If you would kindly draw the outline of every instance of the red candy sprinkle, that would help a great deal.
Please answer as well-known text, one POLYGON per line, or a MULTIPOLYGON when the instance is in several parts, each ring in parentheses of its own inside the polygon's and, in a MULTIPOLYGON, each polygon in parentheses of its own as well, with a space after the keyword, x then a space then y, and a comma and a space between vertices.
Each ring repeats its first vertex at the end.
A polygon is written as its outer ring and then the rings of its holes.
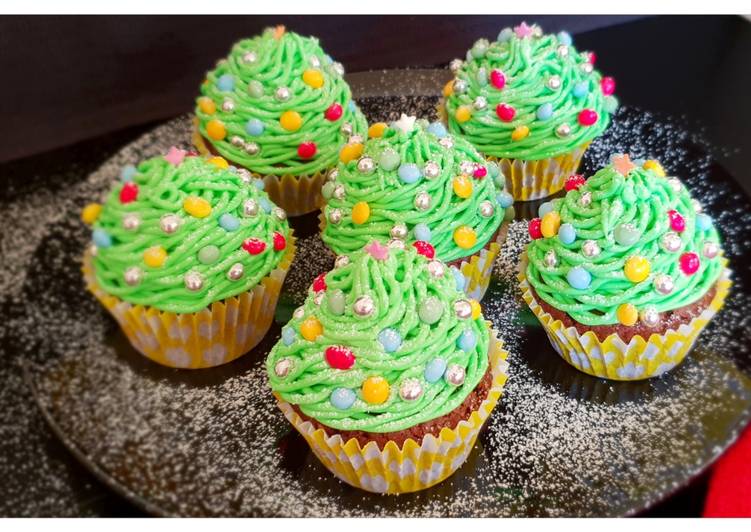
POLYGON ((418 240, 413 243, 413 248, 414 246, 418 253, 424 256, 429 259, 433 259, 435 255, 435 251, 433 246, 429 243, 425 241, 418 240))
POLYGON ((600 84, 602 93, 606 96, 612 95, 615 91, 616 85, 614 78, 610 77, 603 77, 600 84))
POLYGON ((303 159, 310 159, 316 154, 317 150, 316 144, 313 142, 304 142, 298 145, 298 156, 303 159))
POLYGON ((579 174, 573 174, 567 178, 565 182, 564 187, 566 191, 578 190, 582 186, 584 185, 586 181, 583 175, 579 174))
POLYGON ((278 232, 274 232, 273 237, 273 246, 276 251, 284 250, 286 246, 286 239, 282 234, 278 232))
POLYGON ((532 239, 538 239, 542 237, 541 226, 541 218, 533 218, 529 223, 528 230, 530 235, 532 239))
POLYGON ((132 182, 126 182, 123 186, 120 192, 119 198, 121 203, 125 204, 132 202, 136 200, 138 196, 138 185, 132 182))
POLYGON ((681 255, 679 261, 681 270, 687 275, 691 275, 697 272, 700 266, 700 260, 698 255, 694 252, 686 252, 681 255))
POLYGON ((342 346, 328 346, 325 352, 325 357, 327 362, 332 368, 346 370, 352 367, 355 361, 355 354, 349 349, 342 346))
POLYGON ((330 121, 335 121, 339 119, 343 114, 343 110, 341 105, 337 103, 333 103, 330 107, 328 107, 324 113, 325 118, 330 121))
POLYGON ((578 121, 581 125, 586 126, 590 126, 596 123, 598 119, 598 115, 597 112, 591 109, 584 109, 579 113, 578 117, 578 121))
POLYGON ((685 221, 683 217, 680 213, 675 210, 668 211, 668 216, 670 223, 671 229, 676 232, 683 232, 685 229, 685 221))
POLYGON ((249 238, 244 240, 242 244, 242 248, 250 254, 255 255, 262 253, 266 247, 266 243, 256 238, 249 238))
POLYGON ((486 167, 482 166, 480 166, 475 169, 473 173, 473 177, 477 179, 481 179, 485 177, 487 175, 487 171, 486 167))
POLYGON ((595 64, 597 56, 596 56, 595 52, 589 52, 589 63, 593 65, 595 64))
POLYGON ((496 112, 500 119, 505 122, 509 122, 513 120, 516 112, 514 108, 507 104, 502 103, 497 105, 496 112))
POLYGON ((490 72, 490 80, 492 85, 499 90, 504 88, 506 81, 505 75, 499 70, 495 69, 490 72))
POLYGON ((325 273, 322 273, 315 278, 312 284, 313 291, 317 293, 321 291, 326 290, 327 286, 325 280, 325 273))

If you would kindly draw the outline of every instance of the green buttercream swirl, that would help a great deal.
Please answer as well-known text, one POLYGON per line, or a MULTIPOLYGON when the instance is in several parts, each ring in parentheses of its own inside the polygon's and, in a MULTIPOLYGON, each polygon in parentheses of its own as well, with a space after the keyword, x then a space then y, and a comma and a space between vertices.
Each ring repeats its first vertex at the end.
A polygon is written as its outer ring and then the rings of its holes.
POLYGON ((186 157, 178 167, 166 161, 164 157, 155 157, 139 163, 133 182, 139 187, 136 201, 121 203, 119 195, 124 183, 118 183, 110 193, 93 228, 104 231, 113 239, 110 247, 99 247, 93 261, 97 282, 108 293, 130 303, 154 307, 163 311, 182 313, 196 312, 216 302, 252 289, 279 264, 286 250, 274 251, 273 236, 276 231, 289 240, 290 231, 287 221, 279 218, 266 194, 252 183, 246 184, 237 172, 221 169, 200 157, 186 157), (183 203, 187 196, 198 196, 211 204, 211 213, 206 218, 195 218, 184 210, 183 203), (143 252, 154 246, 161 246, 168 254, 162 267, 146 266, 143 252), (249 236, 266 242, 266 249, 258 255, 251 255, 240 247, 249 236), (169 214, 178 215, 181 222, 178 230, 170 234, 163 232, 160 223, 161 217, 169 214), (219 248, 218 258, 212 264, 203 264, 198 258, 199 251, 210 244, 219 248), (189 272, 198 272, 204 280, 202 289, 195 291, 187 290, 184 275, 189 272), (141 282, 133 287, 124 280, 125 270, 136 266, 144 272, 141 282), (232 214, 239 222, 238 230, 228 231, 220 226, 219 217, 224 214, 232 214), (243 217, 243 205, 249 198, 259 203, 258 215, 243 217), (127 214, 136 214, 141 222, 137 230, 126 230, 122 223, 127 214), (240 280, 229 280, 226 272, 237 262, 244 266, 244 274, 240 280), (268 214, 261 205, 273 210, 268 214))
POLYGON ((387 261, 376 260, 363 250, 353 254, 350 263, 328 273, 325 278, 327 288, 321 304, 317 305, 311 290, 303 306, 304 315, 292 319, 286 327, 294 331, 294 341, 288 346, 281 340, 270 352, 266 364, 271 388, 286 401, 299 407, 302 412, 327 426, 341 430, 358 430, 379 433, 403 430, 447 414, 459 406, 479 383, 487 370, 490 333, 483 317, 459 319, 453 310, 453 303, 465 296, 456 289, 454 280, 448 271, 441 279, 432 277, 427 268, 427 259, 409 248, 405 250, 391 249, 387 261), (450 385, 443 377, 433 384, 424 379, 425 366, 436 357, 443 358, 449 365, 458 364, 466 370, 465 382, 458 386, 450 385), (385 378, 390 386, 390 397, 382 404, 369 404, 362 397, 361 388, 364 381, 373 375, 385 378), (354 365, 346 371, 329 367, 324 355, 326 348, 333 345, 349 347, 356 356, 354 365), (418 310, 420 303, 430 296, 436 297, 444 309, 439 320, 431 326, 419 319, 418 310), (376 337, 386 327, 397 329, 403 339, 401 347, 393 353, 386 352, 376 337), (329 398, 335 388, 347 388, 356 393, 356 400, 349 409, 341 410, 332 405, 329 398), (322 323, 323 333, 314 341, 307 341, 299 335, 301 322, 313 315, 322 323), (418 400, 406 401, 399 396, 400 383, 410 378, 419 380, 424 390, 418 400), (375 301, 375 311, 367 318, 353 314, 352 306, 356 298, 366 293, 375 301), (475 347, 466 352, 457 348, 457 339, 464 330, 472 330, 478 339, 475 347), (329 307, 329 299, 336 290, 342 290, 346 303, 344 313, 336 316, 329 307), (276 376, 276 363, 285 358, 292 360, 292 368, 285 377, 276 376))
POLYGON ((534 240, 527 247, 528 262, 526 276, 540 298, 555 308, 566 313, 579 323, 590 325, 618 324, 616 313, 619 304, 631 303, 640 311, 653 306, 659 313, 688 305, 701 298, 718 279, 723 268, 719 254, 712 260, 703 256, 703 244, 708 241, 720 244, 719 235, 712 223, 707 231, 696 226, 697 215, 689 193, 677 180, 672 181, 672 186, 680 186, 680 192, 674 191, 669 180, 641 167, 633 168, 625 178, 611 164, 600 170, 579 189, 568 192, 564 198, 552 200, 553 209, 560 214, 561 223, 570 223, 576 230, 576 240, 566 245, 556 236, 534 240), (672 231, 668 214, 669 210, 675 210, 685 218, 685 230, 680 235, 681 245, 679 250, 670 253, 661 246, 661 238, 672 231), (624 266, 628 258, 639 255, 650 262, 650 274, 645 280, 635 283, 625 277, 624 266), (578 265, 590 273, 592 278, 590 287, 582 290, 572 287, 567 281, 567 272, 578 265), (633 245, 620 245, 615 238, 616 228, 622 224, 631 224, 641 235, 633 245), (692 275, 683 274, 678 258, 685 252, 695 252, 700 258, 700 269, 692 275), (667 274, 674 280, 675 289, 666 295, 656 291, 653 281, 658 274, 667 274), (593 258, 586 258, 582 252, 582 245, 587 240, 595 240, 602 252, 593 258), (552 249, 555 253, 558 265, 547 267, 544 256, 552 249), (589 191, 592 199, 590 206, 581 206, 579 198, 589 191))
MULTIPOLYGON (((358 160, 338 164, 336 181, 324 185, 324 197, 329 196, 324 213, 329 219, 332 209, 338 209, 344 214, 339 224, 327 223, 322 234, 323 240, 338 254, 350 253, 362 247, 373 238, 387 241, 395 224, 404 223, 409 231, 408 240, 417 240, 413 229, 417 223, 427 224, 431 234, 430 243, 435 249, 437 257, 447 262, 474 254, 485 246, 499 227, 506 212, 496 202, 496 187, 492 173, 500 174, 497 165, 491 165, 466 141, 454 137, 452 147, 448 148, 440 144, 440 139, 419 124, 406 134, 396 127, 388 127, 381 138, 370 139, 365 145, 364 156, 372 158, 376 165, 375 171, 367 176, 357 170, 358 160), (415 183, 406 183, 399 178, 398 169, 386 170, 378 163, 385 150, 392 150, 397 153, 401 164, 411 163, 422 169, 429 160, 440 166, 440 176, 431 179, 424 175, 415 183), (475 163, 488 168, 488 175, 482 179, 468 178, 473 188, 471 196, 464 200, 453 192, 453 179, 461 174, 461 162, 475 163), (463 225, 472 228, 477 236, 476 244, 468 249, 458 247, 453 238, 454 229, 463 225), (365 224, 353 223, 351 214, 354 204, 365 201, 370 206, 370 216, 365 224), (422 192, 427 192, 432 200, 428 210, 419 210, 414 205, 415 197, 422 192), (493 206, 493 214, 487 217, 480 214, 480 203, 488 200, 493 206), (345 195, 342 200, 331 196, 331 191, 337 184, 344 187, 345 195)), ((512 207, 508 207, 509 215, 513 218, 512 207)), ((502 176, 496 181, 503 184, 502 176)))
POLYGON ((466 137, 481 153, 489 156, 527 160, 540 160, 565 154, 591 141, 604 132, 610 121, 610 115, 618 106, 614 96, 604 96, 600 88, 601 74, 595 70, 588 74, 581 69, 588 61, 588 53, 577 53, 573 46, 567 46, 568 54, 561 58, 558 52, 560 42, 555 35, 532 36, 520 38, 515 35, 506 41, 490 43, 486 53, 479 57, 471 56, 456 73, 456 79, 466 83, 466 91, 460 94, 455 91, 445 101, 449 131, 466 137), (595 125, 585 126, 578 124, 578 114, 584 109, 593 109, 599 117, 595 125), (517 112, 511 122, 503 122, 496 113, 496 107, 502 103, 512 106, 517 112), (499 90, 488 80, 493 69, 499 69, 505 76, 505 86, 499 90), (470 120, 460 124, 454 115, 462 104, 470 107, 472 114, 470 120), (511 135, 515 128, 524 125, 529 128, 529 136, 514 142, 511 135), (537 111, 544 104, 551 104, 553 115, 545 120, 538 118, 537 111), (578 98, 573 94, 574 87, 583 81, 588 88, 586 96, 578 98), (563 124, 570 125, 570 135, 560 138, 555 130, 563 124), (480 111, 472 107, 477 97, 484 97, 488 105, 480 111), (547 86, 548 79, 557 75, 561 82, 559 89, 552 89, 547 86))
POLYGON ((202 136, 209 141, 217 152, 229 160, 261 175, 311 175, 336 165, 339 150, 349 136, 341 130, 343 123, 351 124, 352 134, 364 135, 368 129, 366 120, 353 101, 349 86, 335 69, 340 67, 331 61, 319 45, 316 38, 301 36, 288 31, 276 40, 273 30, 268 29, 262 35, 237 42, 226 59, 219 62, 214 70, 207 73, 207 80, 201 87, 201 95, 209 98, 217 105, 214 114, 206 114, 197 106, 196 111, 202 136), (280 125, 279 118, 286 111, 295 111, 302 116, 302 127, 296 131, 287 131, 280 125), (224 125, 227 133, 223 141, 210 140, 205 126, 211 120, 220 120, 224 125), (322 88, 313 88, 302 80, 303 71, 316 68, 325 76, 322 88), (298 146, 304 142, 315 142, 317 151, 312 159, 302 159, 298 154, 298 146), (341 105, 344 114, 337 120, 331 121, 325 118, 324 113, 334 102, 341 105), (255 155, 249 154, 243 146, 232 145, 232 137, 239 137, 246 143, 255 142, 261 150, 255 155), (245 129, 248 122, 254 119, 259 121, 265 126, 261 135, 253 136, 245 129), (229 91, 220 90, 216 82, 224 75, 231 75, 235 86, 229 91), (287 87, 292 95, 287 101, 276 100, 275 92, 278 87, 287 87), (249 82, 261 83, 262 95, 254 97, 249 91, 249 82), (232 111, 222 111, 222 104, 227 100, 232 101, 235 107, 232 111), (243 59, 248 52, 254 52, 257 57, 253 63, 243 59))

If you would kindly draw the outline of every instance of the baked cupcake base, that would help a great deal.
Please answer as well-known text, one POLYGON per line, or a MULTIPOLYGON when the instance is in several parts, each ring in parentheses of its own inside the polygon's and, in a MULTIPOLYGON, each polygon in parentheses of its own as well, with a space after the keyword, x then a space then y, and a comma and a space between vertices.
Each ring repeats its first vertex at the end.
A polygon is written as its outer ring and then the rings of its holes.
MULTIPOLYGON (((574 324, 570 318, 565 322, 551 315, 537 298, 525 275, 527 259, 524 254, 520 266, 519 279, 523 298, 540 321, 553 347, 567 362, 581 371, 593 376, 615 380, 639 380, 661 375, 679 364, 689 352, 700 333, 723 305, 732 283, 729 269, 725 268, 715 286, 712 297, 701 310, 690 305, 673 313, 674 318, 669 318, 665 327, 658 329, 647 337, 637 334, 638 328, 623 338, 618 334, 624 332, 621 327, 599 329, 601 335, 608 333, 603 339, 591 329, 581 324, 574 324)), ((728 262, 724 259, 723 266, 728 262)))
POLYGON ((488 356, 490 377, 485 398, 480 401, 482 392, 479 386, 457 410, 445 416, 447 422, 459 417, 464 417, 451 428, 438 426, 437 420, 415 427, 417 440, 405 430, 394 434, 397 440, 384 439, 384 435, 374 435, 374 439, 369 439, 367 433, 341 433, 300 416, 293 406, 276 396, 280 408, 288 420, 306 440, 314 453, 327 468, 340 479, 354 486, 371 492, 392 494, 412 492, 427 488, 442 481, 452 474, 463 464, 475 443, 477 436, 500 398, 506 380, 507 356, 493 329, 488 356))
POLYGON ((161 311, 155 308, 132 304, 106 293, 96 281, 91 253, 87 252, 84 256, 82 268, 87 288, 114 317, 133 347, 150 360, 169 367, 194 369, 214 367, 227 363, 248 352, 260 342, 270 328, 278 298, 287 272, 295 254, 295 237, 290 233, 285 254, 278 266, 265 277, 252 289, 237 296, 213 303, 207 308, 198 312, 182 314, 161 311))

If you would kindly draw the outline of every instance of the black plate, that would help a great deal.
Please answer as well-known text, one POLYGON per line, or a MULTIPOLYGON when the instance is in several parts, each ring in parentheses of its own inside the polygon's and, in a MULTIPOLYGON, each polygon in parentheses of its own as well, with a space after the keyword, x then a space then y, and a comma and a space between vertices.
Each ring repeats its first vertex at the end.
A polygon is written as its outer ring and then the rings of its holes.
MULTIPOLYGON (((542 329, 518 297, 514 266, 527 237, 525 222, 515 222, 495 268, 493 282, 483 302, 485 314, 501 333, 510 352, 510 377, 501 402, 464 466, 449 480, 418 494, 391 496, 370 495, 341 483, 325 470, 280 414, 267 387, 261 363, 313 277, 331 266, 332 258, 316 235, 317 220, 314 214, 293 220, 300 250, 288 278, 271 332, 253 352, 224 367, 196 372, 162 368, 137 354, 97 302, 83 290, 78 259, 88 237, 72 209, 65 223, 51 225, 29 268, 24 293, 28 304, 39 309, 39 328, 30 332, 46 350, 43 363, 29 363, 26 376, 52 429, 82 462, 109 485, 151 513, 177 515, 394 516, 633 515, 666 496, 706 468, 733 440, 748 420, 751 392, 747 291, 751 205, 728 174, 714 161, 714 150, 685 124, 636 109, 620 109, 612 127, 587 152, 583 170, 589 175, 615 151, 660 158, 673 175, 679 175, 703 202, 723 231, 736 282, 725 308, 705 330, 687 361, 664 377, 635 383, 619 383, 592 378, 567 365, 551 348, 542 329)), ((437 98, 432 95, 446 74, 440 70, 352 75, 352 85, 370 119, 395 119, 401 111, 433 116, 437 98)), ((188 139, 188 116, 161 126, 130 145, 88 178, 87 193, 104 193, 121 165, 163 152, 178 139, 188 139)), ((518 215, 534 213, 535 205, 519 205, 518 215)))

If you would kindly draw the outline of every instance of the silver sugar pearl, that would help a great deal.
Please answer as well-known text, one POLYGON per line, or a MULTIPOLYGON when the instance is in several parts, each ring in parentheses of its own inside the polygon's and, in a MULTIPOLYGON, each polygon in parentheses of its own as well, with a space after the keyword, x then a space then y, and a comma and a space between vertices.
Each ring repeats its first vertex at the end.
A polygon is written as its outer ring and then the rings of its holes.
POLYGON ((448 383, 455 386, 460 386, 464 383, 465 377, 465 369, 461 366, 457 364, 451 364, 447 369, 444 375, 445 378, 448 383))
POLYGON ((338 62, 335 62, 331 65, 333 69, 338 75, 343 76, 345 72, 344 68, 342 64, 338 62))
POLYGON ((257 56, 256 52, 252 51, 248 51, 250 52, 247 52, 242 56, 243 62, 248 63, 248 64, 253 63, 257 61, 257 56))
POLYGON ((238 147, 244 147, 245 142, 243 138, 239 136, 235 135, 231 137, 230 142, 233 146, 238 147))
POLYGON ((558 90, 561 86, 561 80, 560 76, 556 75, 552 75, 546 82, 546 86, 550 89, 553 90, 558 90))
POLYGON ((327 176, 327 180, 333 182, 334 180, 335 182, 338 177, 339 173, 338 169, 334 168, 329 172, 327 176))
POLYGON ((563 44, 558 46, 557 51, 556 50, 558 57, 559 57, 563 58, 568 56, 569 54, 569 47, 566 45, 564 45, 563 44))
POLYGON ((449 136, 445 136, 439 140, 439 144, 443 147, 447 149, 451 149, 454 145, 454 143, 453 139, 449 136))
POLYGON ((293 313, 293 318, 297 319, 301 319, 304 317, 305 313, 304 307, 300 306, 301 307, 297 307, 293 313))
POLYGON ((353 126, 349 122, 345 122, 341 125, 340 130, 342 134, 348 137, 352 135, 353 131, 353 126))
POLYGON ((133 286, 139 285, 143 278, 143 271, 138 267, 133 266, 126 269, 124 273, 124 280, 128 285, 133 286))
POLYGON ((160 219, 160 228, 164 233, 169 234, 175 233, 179 228, 181 224, 181 220, 180 217, 174 214, 164 214, 160 219))
POLYGON ((490 201, 486 200, 479 203, 479 212, 482 217, 488 218, 494 215, 495 209, 494 204, 490 201))
POLYGON ((328 215, 328 221, 333 224, 336 225, 340 223, 342 219, 342 212, 339 208, 334 208, 329 210, 328 215))
POLYGON ((427 179, 434 179, 440 175, 440 167, 435 161, 429 161, 425 163, 423 169, 423 173, 427 179))
POLYGON ((200 273, 194 271, 190 271, 184 275, 184 283, 186 288, 191 291, 198 291, 202 289, 204 282, 202 277, 200 273))
POLYGON ((369 157, 363 157, 358 161, 357 166, 358 171, 363 174, 367 175, 372 173, 375 169, 375 163, 373 159, 369 157))
POLYGON ((461 94, 465 92, 467 88, 467 85, 465 81, 460 79, 456 79, 453 84, 453 92, 457 94, 461 94))
POLYGON ((592 201, 592 195, 590 191, 585 191, 587 192, 582 193, 578 201, 580 205, 585 207, 590 205, 592 201))
POLYGON ((693 198, 691 201, 694 210, 696 214, 704 212, 703 211, 703 207, 699 201, 697 199, 693 198))
POLYGON ((227 278, 232 281, 236 281, 242 278, 244 274, 244 266, 240 263, 234 263, 227 272, 227 278))
POLYGON ((557 127, 555 131, 556 135, 560 138, 564 138, 569 136, 571 133, 571 128, 569 124, 567 123, 563 123, 557 127))
POLYGON ((254 142, 248 142, 245 146, 245 151, 250 155, 256 155, 260 152, 260 148, 258 144, 254 142))
POLYGON ((707 241, 703 243, 702 252, 703 256, 709 259, 713 259, 718 255, 720 250, 719 245, 715 242, 711 241, 707 241))
POLYGON ((320 59, 316 56, 310 56, 309 59, 309 64, 314 68, 319 68, 321 65, 320 59))
POLYGON ((244 202, 243 207, 243 212, 244 216, 248 217, 252 217, 257 215, 259 211, 259 206, 255 199, 249 199, 244 202))
POLYGON ((482 110, 486 108, 487 106, 487 100, 485 97, 481 96, 477 96, 474 101, 473 103, 473 107, 477 110, 482 110))
POLYGON ((640 314, 640 318, 643 323, 649 327, 654 327, 658 324, 660 320, 660 316, 658 312, 655 307, 649 306, 644 309, 640 314))
POLYGON ((435 260, 431 260, 427 266, 428 271, 432 277, 436 278, 440 278, 444 276, 445 272, 445 268, 443 264, 439 261, 435 260))
POLYGON ((680 180, 678 178, 672 177, 668 179, 668 183, 671 188, 675 193, 680 192, 682 188, 682 184, 680 180))
POLYGON ((431 205, 431 198, 428 193, 423 191, 423 192, 418 193, 415 197, 414 201, 414 205, 417 210, 423 211, 429 209, 431 205))
POLYGON ((582 245, 582 252, 585 257, 592 258, 597 256, 600 254, 601 250, 599 246, 595 240, 586 240, 582 245))
POLYGON ((361 135, 351 135, 348 140, 348 142, 353 144, 356 143, 362 143, 363 141, 363 139, 361 135))
POLYGON ((412 401, 418 399, 422 394, 423 390, 422 385, 418 379, 412 378, 408 378, 403 381, 400 386, 399 393, 400 397, 406 401, 412 401))
POLYGON ((278 220, 283 221, 287 219, 287 215, 285 210, 279 207, 273 207, 272 211, 274 215, 278 220))
POLYGON ((319 291, 314 295, 313 300, 315 304, 320 306, 325 295, 325 291, 319 291))
POLYGON ((557 266, 558 260, 556 254, 554 250, 548 250, 544 256, 543 261, 546 267, 550 267, 551 268, 557 266))
POLYGON ((470 161, 462 161, 460 164, 460 172, 467 176, 472 176, 476 168, 476 164, 470 161))
POLYGON ((243 182, 246 186, 247 185, 251 184, 251 181, 252 177, 250 172, 246 169, 242 168, 238 168, 237 173, 237 174, 243 182))
POLYGON ((682 241, 680 237, 677 233, 671 231, 664 234, 661 239, 661 245, 664 250, 668 252, 674 253, 679 251, 682 245, 682 241))
POLYGON ((363 317, 369 316, 373 313, 375 309, 375 305, 373 299, 367 295, 363 295, 358 297, 355 301, 353 305, 353 310, 356 315, 363 317))
POLYGON ((671 276, 667 274, 658 274, 654 279, 653 283, 656 290, 663 295, 667 295, 671 293, 674 289, 674 282, 671 276))
POLYGON ((232 113, 235 109, 235 102, 229 99, 225 99, 221 105, 221 109, 225 112, 232 113))
POLYGON ((407 247, 406 246, 403 240, 399 239, 390 239, 387 245, 391 249, 398 249, 403 250, 407 247))
POLYGON ((291 93, 288 87, 278 87, 275 91, 275 98, 279 101, 284 102, 289 100, 291 96, 291 93))
POLYGON ((449 70, 453 73, 455 74, 458 70, 460 70, 463 65, 463 63, 461 59, 455 58, 449 64, 449 70))
POLYGON ((466 319, 472 316, 472 307, 469 301, 462 299, 459 300, 455 301, 453 306, 456 316, 461 319, 466 319))
POLYGON ((292 361, 288 358, 282 358, 275 364, 274 371, 277 377, 283 378, 288 375, 292 368, 292 361))
POLYGON ((339 255, 335 260, 335 267, 338 268, 348 265, 350 262, 349 256, 345 255, 339 255))
POLYGON ((334 188, 332 195, 335 199, 341 200, 345 198, 345 194, 346 195, 344 186, 340 184, 337 184, 334 188))
POLYGON ((137 230, 140 226, 141 222, 140 218, 137 214, 133 213, 129 213, 124 216, 122 223, 124 229, 129 231, 133 231, 137 230))
POLYGON ((586 74, 588 74, 592 73, 593 69, 592 63, 586 62, 580 66, 581 71, 586 74))
POLYGON ((402 239, 402 240, 406 238, 408 233, 408 227, 403 223, 396 223, 390 230, 390 237, 397 239, 402 239))

